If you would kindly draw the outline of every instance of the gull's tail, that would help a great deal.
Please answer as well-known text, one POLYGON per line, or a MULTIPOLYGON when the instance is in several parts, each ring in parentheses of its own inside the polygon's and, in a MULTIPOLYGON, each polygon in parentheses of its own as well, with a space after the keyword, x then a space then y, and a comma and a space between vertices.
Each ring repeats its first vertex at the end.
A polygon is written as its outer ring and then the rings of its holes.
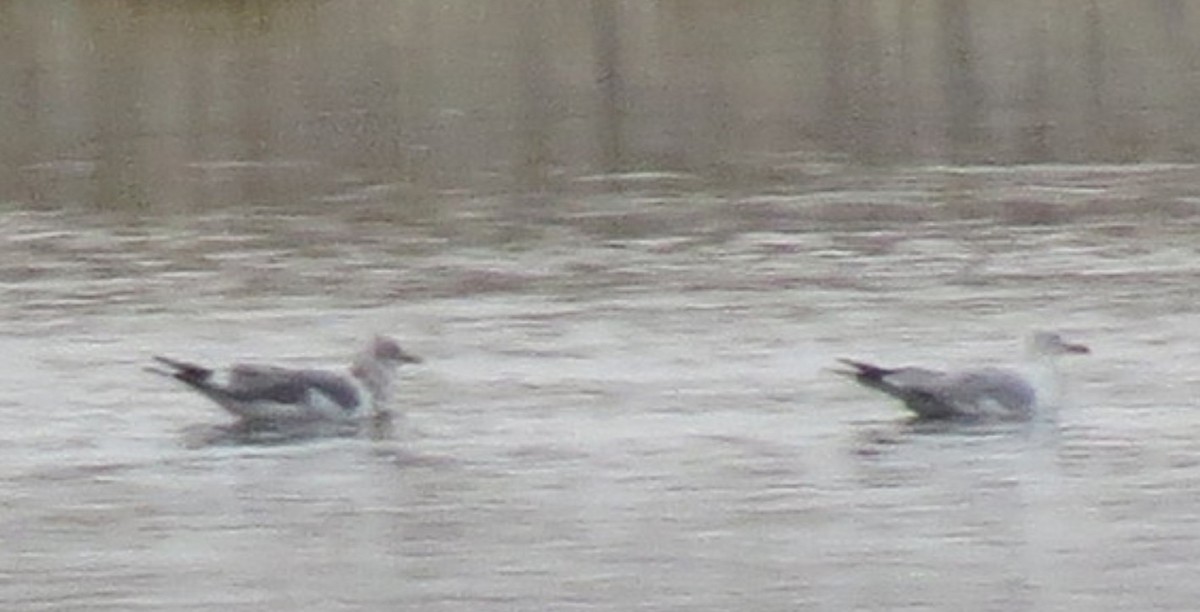
POLYGON ((851 377, 865 384, 876 383, 880 383, 884 377, 896 372, 896 369, 890 369, 859 361, 839 357, 838 361, 853 368, 853 370, 834 370, 836 373, 851 377))
POLYGON ((853 379, 863 386, 883 392, 894 397, 904 399, 905 395, 902 389, 885 379, 889 376, 897 373, 899 369, 882 367, 864 362, 839 357, 838 361, 852 368, 851 370, 843 369, 835 369, 834 372, 853 379))
POLYGON ((176 379, 193 387, 207 387, 213 373, 211 369, 191 363, 160 356, 153 356, 154 360, 170 368, 170 371, 148 366, 146 371, 176 379))

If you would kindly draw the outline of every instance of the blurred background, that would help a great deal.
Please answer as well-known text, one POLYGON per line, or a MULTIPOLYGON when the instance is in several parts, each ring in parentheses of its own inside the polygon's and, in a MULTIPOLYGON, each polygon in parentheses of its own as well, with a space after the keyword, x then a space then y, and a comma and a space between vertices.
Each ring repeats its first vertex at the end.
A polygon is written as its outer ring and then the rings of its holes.
POLYGON ((3 197, 32 205, 162 209, 400 198, 411 209, 446 191, 521 194, 577 190, 596 177, 618 172, 686 173, 716 188, 800 188, 846 164, 867 165, 1188 162, 1198 151, 1195 9, 1189 2, 694 2, 544 2, 529 0, 498 5, 469 2, 3 2, 3 99, 3 197))
POLYGON ((757 1, 0 1, 0 551, 0 605, 13 610, 511 609, 666 610, 1193 610, 1200 591, 1192 577, 1200 512, 1200 426, 1192 416, 1200 390, 1200 4, 1193 2, 890 0, 757 1), (268 360, 297 367, 340 367, 366 336, 389 333, 427 361, 406 376, 395 436, 263 446, 195 444, 194 431, 229 422, 214 406, 140 370, 154 353, 216 363, 268 360), (837 356, 934 365, 1013 358, 1027 332, 1048 327, 1092 346, 1094 356, 1067 365, 1071 394, 1049 425, 1032 428, 913 428, 899 407, 828 372, 837 356))

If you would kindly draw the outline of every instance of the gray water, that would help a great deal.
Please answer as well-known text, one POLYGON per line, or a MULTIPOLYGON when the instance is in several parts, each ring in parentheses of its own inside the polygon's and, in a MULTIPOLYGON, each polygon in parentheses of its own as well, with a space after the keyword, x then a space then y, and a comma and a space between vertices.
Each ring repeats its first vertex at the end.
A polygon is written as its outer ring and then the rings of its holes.
MULTIPOLYGON (((749 609, 1190 609, 1200 592, 1192 577, 1200 516, 1199 328, 1195 326, 1200 216, 1182 209, 1152 215, 1070 204, 1071 190, 1088 181, 1122 185, 1181 170, 1150 167, 989 171, 976 179, 998 193, 1017 176, 1052 193, 1036 223, 1011 215, 963 215, 957 208, 895 204, 899 191, 858 192, 874 213, 843 219, 845 191, 727 198, 654 190, 577 198, 554 214, 517 223, 499 218, 489 199, 463 200, 437 224, 375 218, 371 206, 143 216, 135 224, 107 212, 10 210, 3 216, 4 354, 0 375, 1 599, 9 609, 749 609), (370 332, 392 333, 427 361, 406 374, 395 430, 389 435, 310 440, 278 445, 195 444, 194 430, 229 423, 218 407, 140 369, 158 352, 221 364, 238 358, 336 368, 370 332), (1068 363, 1069 400, 1053 423, 1030 428, 932 428, 910 424, 899 407, 829 372, 839 355, 930 365, 1012 357, 1025 331, 1049 326, 1092 345, 1094 355, 1068 363), (474 240, 495 231, 520 238, 474 240)), ((892 179, 909 186, 978 171, 941 168, 892 179)))
POLYGON ((790 2, 713 3, 381 2, 28 2, 0 0, 0 436, 0 610, 1193 610, 1200 596, 1196 575, 1200 505, 1200 162, 1191 3, 790 2), (426 362, 406 370, 393 424, 353 436, 268 441, 224 435, 231 418, 184 388, 143 371, 155 353, 219 365, 242 360, 338 369, 372 333, 389 333, 426 362), (839 356, 926 366, 1010 360, 1032 329, 1057 329, 1094 352, 1065 364, 1067 402, 1049 419, 1027 426, 942 427, 910 423, 901 407, 831 372, 839 356))

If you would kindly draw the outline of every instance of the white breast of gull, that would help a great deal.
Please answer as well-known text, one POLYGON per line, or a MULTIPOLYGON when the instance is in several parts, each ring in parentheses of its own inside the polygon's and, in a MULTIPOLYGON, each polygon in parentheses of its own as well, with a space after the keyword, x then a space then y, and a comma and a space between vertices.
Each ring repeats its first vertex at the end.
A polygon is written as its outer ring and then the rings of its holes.
POLYGON ((394 339, 376 335, 357 356, 346 373, 250 364, 237 364, 225 369, 217 369, 161 356, 153 358, 168 369, 148 368, 152 372, 176 379, 247 423, 263 425, 326 421, 350 421, 378 415, 386 411, 392 400, 394 380, 400 365, 421 362, 418 358, 404 351, 394 339))
POLYGON ((1086 346, 1065 342, 1058 333, 1038 332, 1031 336, 1027 344, 1028 363, 1019 368, 986 367, 953 371, 942 371, 916 367, 887 368, 860 361, 845 359, 839 360, 852 369, 836 371, 850 377, 862 385, 898 399, 919 418, 927 419, 980 420, 1028 420, 1037 415, 1040 409, 1054 405, 1059 399, 1059 378, 1055 357, 1070 354, 1090 353, 1086 346))

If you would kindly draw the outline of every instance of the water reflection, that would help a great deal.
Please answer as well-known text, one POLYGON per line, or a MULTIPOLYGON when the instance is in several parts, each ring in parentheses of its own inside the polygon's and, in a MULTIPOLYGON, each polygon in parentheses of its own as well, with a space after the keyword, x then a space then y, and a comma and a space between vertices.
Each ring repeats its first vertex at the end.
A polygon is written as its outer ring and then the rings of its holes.
POLYGON ((230 424, 209 425, 197 424, 185 428, 182 433, 184 444, 190 448, 200 448, 208 446, 263 446, 299 443, 323 438, 358 437, 378 441, 393 439, 395 432, 395 414, 381 411, 365 422, 311 422, 292 424, 284 426, 243 421, 230 424))
POLYGON ((1086 10, 959 2, 802 5, 766 1, 731 11, 724 7, 664 1, 631 5, 597 0, 586 11, 546 1, 480 8, 476 2, 360 2, 351 10, 313 1, 166 5, 129 0, 107 3, 0 3, 0 49, 8 60, 0 75, 15 85, 0 117, 7 138, 0 146, 0 195, 54 210, 63 203, 115 211, 288 204, 312 198, 331 204, 403 199, 411 210, 449 189, 496 193, 556 193, 583 176, 615 176, 606 188, 620 190, 622 172, 679 171, 724 188, 814 184, 844 162, 880 164, 914 159, 994 163, 1193 161, 1198 135, 1188 101, 1197 81, 1177 24, 1188 22, 1176 3, 1086 4, 1086 10))

